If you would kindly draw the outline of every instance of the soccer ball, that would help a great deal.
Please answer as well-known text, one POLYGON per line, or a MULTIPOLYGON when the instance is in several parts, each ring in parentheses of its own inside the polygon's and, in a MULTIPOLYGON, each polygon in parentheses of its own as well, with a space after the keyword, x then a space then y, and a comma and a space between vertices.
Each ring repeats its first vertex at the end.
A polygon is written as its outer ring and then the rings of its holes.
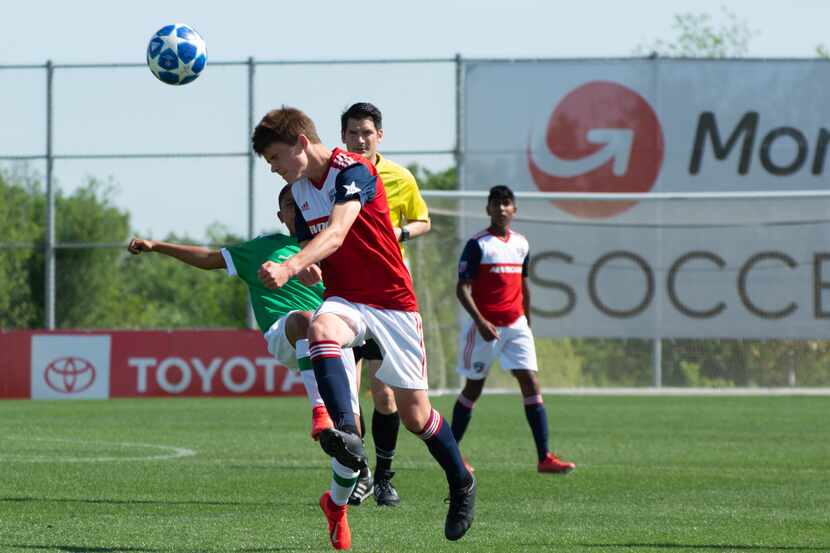
POLYGON ((207 53, 204 40, 196 31, 186 24, 177 23, 164 26, 151 37, 147 50, 147 63, 152 73, 162 82, 173 85, 184 85, 193 81, 202 73, 207 61, 207 53))

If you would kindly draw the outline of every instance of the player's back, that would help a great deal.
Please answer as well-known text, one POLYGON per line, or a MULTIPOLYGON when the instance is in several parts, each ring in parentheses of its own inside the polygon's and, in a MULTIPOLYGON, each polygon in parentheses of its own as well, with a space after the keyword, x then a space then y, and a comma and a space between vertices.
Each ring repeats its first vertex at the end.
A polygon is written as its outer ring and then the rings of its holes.
POLYGON ((275 321, 293 310, 314 311, 321 304, 324 290, 321 283, 308 288, 293 277, 284 287, 274 290, 265 287, 258 277, 257 273, 261 265, 266 261, 281 263, 300 251, 299 244, 295 239, 279 232, 260 236, 252 240, 221 249, 230 276, 237 276, 246 283, 257 323, 263 332, 267 331, 275 321))
POLYGON ((375 168, 361 156, 334 148, 327 172, 322 181, 316 183, 304 177, 291 186, 297 209, 297 234, 300 241, 309 240, 326 228, 334 204, 349 201, 361 201, 362 207, 339 249, 321 262, 327 297, 338 296, 351 301, 385 309, 416 311, 417 305, 409 273, 404 264, 390 220, 385 188, 375 168))

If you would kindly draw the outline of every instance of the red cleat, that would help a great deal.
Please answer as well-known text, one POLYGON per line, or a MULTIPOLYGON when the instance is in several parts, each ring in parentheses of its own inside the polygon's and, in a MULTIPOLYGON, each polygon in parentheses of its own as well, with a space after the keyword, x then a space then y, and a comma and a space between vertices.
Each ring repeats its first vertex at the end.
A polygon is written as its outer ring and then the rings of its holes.
POLYGON ((327 519, 330 540, 334 549, 339 550, 346 550, 351 548, 351 534, 347 519, 347 511, 348 505, 338 506, 332 501, 330 491, 326 491, 320 498, 319 503, 327 519))
POLYGON ((335 427, 330 417, 325 406, 321 405, 313 407, 312 416, 311 438, 315 441, 317 441, 320 433, 324 430, 335 427))
POLYGON ((571 462, 563 461, 554 454, 549 452, 543 460, 539 462, 537 468, 539 473, 566 474, 576 468, 575 464, 571 462))

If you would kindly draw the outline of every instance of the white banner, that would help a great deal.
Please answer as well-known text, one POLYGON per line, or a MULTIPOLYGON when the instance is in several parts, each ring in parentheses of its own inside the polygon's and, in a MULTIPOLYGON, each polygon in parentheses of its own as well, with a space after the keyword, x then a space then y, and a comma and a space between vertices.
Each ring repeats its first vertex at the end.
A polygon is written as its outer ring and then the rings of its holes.
POLYGON ((46 334, 48 335, 32 335, 31 340, 31 399, 108 399, 110 390, 110 359, 111 339, 109 335, 91 335, 85 334, 73 335, 46 334))
MULTIPOLYGON (((828 161, 830 64, 820 61, 718 61, 620 60, 616 61, 472 62, 465 63, 462 188, 479 190, 505 183, 516 191, 581 192, 728 192, 830 190, 828 161)), ((713 200, 623 202, 519 202, 519 215, 527 219, 513 226, 530 240, 534 331, 541 336, 632 337, 830 338, 830 199, 713 200)), ((479 218, 460 225, 465 239, 488 224, 479 218)), ((467 202, 463 210, 484 210, 484 202, 467 202)))

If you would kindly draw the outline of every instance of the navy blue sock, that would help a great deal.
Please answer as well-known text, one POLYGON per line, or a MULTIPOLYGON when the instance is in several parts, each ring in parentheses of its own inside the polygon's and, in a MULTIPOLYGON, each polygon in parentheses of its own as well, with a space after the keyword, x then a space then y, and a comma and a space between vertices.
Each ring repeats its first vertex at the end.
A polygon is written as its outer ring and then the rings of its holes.
POLYGON ((541 394, 524 398, 524 407, 527 420, 532 432, 537 451, 538 458, 541 462, 549 451, 548 446, 548 427, 546 411, 543 404, 541 394))
POLYGON ((376 474, 381 474, 391 470, 392 461, 394 457, 400 423, 399 415, 397 411, 390 414, 382 414, 375 409, 373 413, 372 424, 372 434, 375 445, 376 459, 376 474))
POLYGON ((344 432, 357 433, 354 415, 351 404, 351 392, 347 375, 341 356, 342 350, 339 344, 333 341, 310 342, 309 351, 312 365, 320 394, 336 428, 344 432))
POLYGON ((465 433, 472 416, 472 410, 475 402, 470 400, 461 394, 459 395, 453 409, 453 414, 451 426, 452 432, 457 442, 460 442, 465 433))
POLYGON ((417 434, 426 444, 430 452, 444 470, 450 489, 457 489, 465 486, 470 483, 472 476, 464 466, 457 443, 449 427, 441 415, 434 408, 423 430, 417 434))

